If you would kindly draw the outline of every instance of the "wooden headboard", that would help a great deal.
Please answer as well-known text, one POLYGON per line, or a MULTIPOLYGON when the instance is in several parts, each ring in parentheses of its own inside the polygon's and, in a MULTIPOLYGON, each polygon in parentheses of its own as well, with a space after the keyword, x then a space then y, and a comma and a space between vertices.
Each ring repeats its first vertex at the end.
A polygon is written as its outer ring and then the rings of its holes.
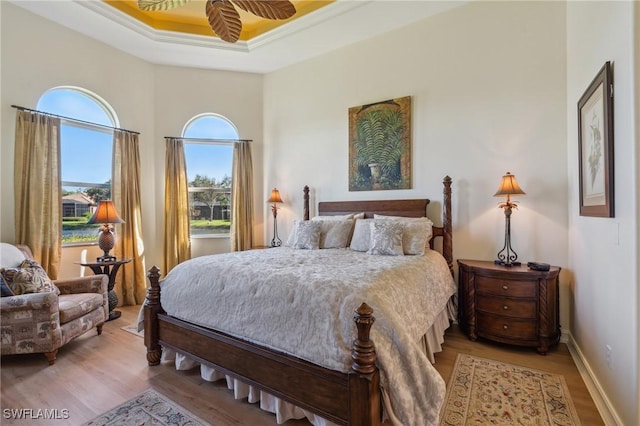
MULTIPOLYGON (((365 212, 365 218, 373 218, 373 214, 410 217, 426 217, 427 207, 430 201, 429 199, 402 199, 400 200, 347 201, 319 202, 318 207, 318 215, 338 215, 365 212)), ((450 270, 453 276, 452 229, 451 206, 451 178, 447 175, 443 181, 443 202, 442 227, 433 226, 433 236, 429 243, 433 250, 435 238, 442 238, 442 253, 448 264, 450 270)), ((304 186, 304 220, 309 220, 309 186, 304 186)))

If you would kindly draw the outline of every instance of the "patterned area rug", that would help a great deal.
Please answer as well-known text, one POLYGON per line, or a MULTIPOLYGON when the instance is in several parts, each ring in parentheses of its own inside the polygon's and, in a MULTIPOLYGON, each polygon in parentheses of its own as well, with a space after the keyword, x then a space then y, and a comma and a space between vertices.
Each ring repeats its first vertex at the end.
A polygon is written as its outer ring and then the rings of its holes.
POLYGON ((163 395, 151 389, 149 389, 141 394, 89 422, 84 424, 84 426, 121 426, 125 425, 148 426, 206 426, 210 424, 197 417, 182 407, 174 403, 163 395))
POLYGON ((451 378, 447 387, 447 392, 441 415, 441 426, 468 425, 545 425, 579 426, 580 422, 563 376, 459 353, 451 378))

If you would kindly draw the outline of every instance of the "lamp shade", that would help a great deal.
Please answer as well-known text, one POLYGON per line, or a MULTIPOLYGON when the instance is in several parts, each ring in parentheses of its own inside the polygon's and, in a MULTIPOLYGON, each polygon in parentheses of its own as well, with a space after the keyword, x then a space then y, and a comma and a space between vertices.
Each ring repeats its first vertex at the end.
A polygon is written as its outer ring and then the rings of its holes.
POLYGON ((98 203, 98 206, 92 217, 89 219, 88 224, 101 223, 124 223, 124 220, 120 216, 111 200, 103 200, 98 203))
POLYGON ((269 199, 268 198, 267 202, 272 203, 283 203, 283 201, 278 190, 275 187, 271 192, 269 199))
POLYGON ((521 188, 518 183, 515 176, 509 173, 511 172, 507 172, 502 178, 500 185, 494 196, 500 196, 521 195, 525 195, 525 192, 521 188))

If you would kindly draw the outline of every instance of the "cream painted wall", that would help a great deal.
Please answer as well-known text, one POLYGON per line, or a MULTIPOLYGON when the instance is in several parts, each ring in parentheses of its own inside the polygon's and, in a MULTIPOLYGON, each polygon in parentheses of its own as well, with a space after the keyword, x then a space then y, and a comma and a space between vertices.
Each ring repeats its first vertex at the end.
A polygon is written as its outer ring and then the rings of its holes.
POLYGON ((569 2, 567 6, 567 122, 569 196, 569 266, 573 272, 571 285, 574 294, 571 333, 595 379, 606 395, 615 421, 622 425, 640 425, 637 408, 640 403, 639 385, 638 286, 638 204, 639 172, 638 167, 637 100, 633 96, 640 79, 639 70, 634 62, 634 33, 637 41, 640 21, 634 19, 634 7, 637 18, 638 3, 630 2, 569 2), (596 218, 579 216, 579 201, 577 127, 577 101, 606 60, 612 62, 614 77, 615 218, 596 218), (605 345, 612 347, 611 367, 606 364, 605 345))
POLYGON ((428 213, 440 221, 443 176, 453 177, 454 257, 492 260, 504 243, 504 215, 493 195, 503 174, 508 170, 516 175, 527 195, 520 198, 520 208, 512 215, 512 242, 522 261, 537 260, 561 266, 561 322, 563 329, 569 330, 569 279, 567 248, 567 179, 565 61, 565 5, 553 2, 514 3, 500 2, 474 2, 419 23, 267 75, 265 79, 265 166, 264 191, 276 185, 287 202, 278 216, 282 237, 288 236, 292 220, 302 215, 302 188, 306 183, 311 187, 314 206, 320 200, 369 199, 430 197, 433 201, 428 213), (400 191, 348 192, 348 108, 354 106, 408 95, 413 96, 413 189, 400 191))
MULTIPOLYGON (((236 125, 242 138, 254 139, 253 151, 256 194, 256 223, 254 229, 258 244, 262 244, 263 231, 262 156, 262 76, 256 74, 223 72, 152 65, 32 14, 8 2, 0 2, 2 24, 1 29, 2 48, 0 110, 1 136, 0 151, 2 159, 0 174, 0 241, 14 241, 14 206, 13 169, 15 114, 12 104, 35 108, 39 97, 47 89, 62 85, 78 86, 91 90, 109 102, 119 117, 121 127, 140 132, 142 215, 146 267, 162 265, 164 177, 164 136, 178 136, 189 118, 199 113, 214 112, 224 115, 236 125)), ((229 251, 229 238, 193 240, 193 256, 229 251)), ((80 267, 73 263, 80 259, 81 248, 64 248, 60 277, 76 276, 80 267)), ((96 247, 89 247, 89 260, 99 254, 96 247)), ((87 153, 88 158, 97 160, 102 153, 87 153)))

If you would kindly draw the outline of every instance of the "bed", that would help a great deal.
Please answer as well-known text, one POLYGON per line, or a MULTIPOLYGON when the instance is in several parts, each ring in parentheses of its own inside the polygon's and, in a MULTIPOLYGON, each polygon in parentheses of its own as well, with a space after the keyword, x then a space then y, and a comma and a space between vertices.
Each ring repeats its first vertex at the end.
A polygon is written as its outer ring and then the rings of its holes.
MULTIPOLYGON (((142 312, 148 364, 152 366, 160 363, 163 352, 175 352, 213 370, 212 376, 225 375, 265 394, 269 397, 300 410, 315 424, 380 425, 384 415, 393 423, 411 424, 403 417, 403 400, 417 398, 408 382, 435 381, 421 397, 425 405, 417 408, 426 416, 415 424, 428 424, 436 420, 444 392, 444 381, 425 377, 436 372, 426 358, 413 354, 415 333, 424 333, 425 324, 429 322, 429 332, 435 330, 436 346, 440 342, 446 326, 432 327, 435 319, 452 318, 450 299, 454 293, 453 274, 451 210, 451 178, 444 178, 442 227, 433 226, 429 247, 441 249, 441 255, 429 250, 426 256, 401 256, 359 257, 349 249, 301 250, 278 248, 192 259, 184 266, 179 265, 161 281, 159 268, 152 267, 148 274, 150 285, 142 312), (363 264, 382 277, 394 267, 385 267, 382 262, 409 262, 397 268, 404 274, 398 283, 410 282, 409 273, 420 275, 426 263, 442 263, 448 279, 443 279, 441 271, 438 279, 445 282, 437 308, 422 309, 425 314, 402 299, 405 290, 399 290, 399 284, 391 298, 408 307, 397 314, 385 314, 388 309, 377 300, 378 294, 387 290, 363 285, 363 292, 342 290, 324 298, 315 297, 319 287, 307 287, 307 282, 324 275, 314 269, 321 267, 311 263, 314 255, 320 264, 338 263, 334 269, 343 273, 345 282, 351 277, 350 285, 360 288, 350 273, 350 265, 363 264), (261 275, 282 283, 262 295, 264 286, 249 284, 246 302, 195 307, 199 302, 211 300, 186 288, 212 274, 207 268, 217 259, 223 259, 223 271, 233 271, 259 269, 261 275), (249 302, 272 294, 279 294, 278 299, 264 303, 266 311, 289 314, 285 306, 291 305, 292 331, 268 323, 264 316, 253 317, 257 308, 249 302), (237 316, 247 320, 235 329, 223 321, 213 324, 201 318, 205 310, 214 317, 230 318, 240 311, 227 309, 246 304, 244 313, 237 316), (293 273, 300 282, 292 293, 278 293, 289 281, 285 275, 293 273), (340 331, 324 330, 318 315, 323 315, 340 331), (403 371, 401 357, 413 357, 403 371), (279 333, 286 343, 268 340, 279 333), (270 327, 273 333, 262 333, 260 327, 270 327), (191 278, 193 270, 201 272, 200 278, 191 278), (405 330, 418 330, 404 338, 405 330), (412 349, 404 352, 405 341, 412 349), (374 326, 375 318, 373 305, 379 322, 374 326), (401 389, 396 393, 392 388, 399 385, 401 389), (369 299, 356 302, 360 296, 369 299)), ((318 216, 339 216, 361 211, 368 219, 377 215, 419 218, 425 216, 429 199, 405 200, 319 202, 318 216)), ((240 292, 227 281, 208 285, 197 291, 215 291, 222 301, 223 294, 240 292)), ((304 222, 309 220, 309 188, 304 189, 304 222)), ((338 279, 321 281, 323 292, 338 279)))

